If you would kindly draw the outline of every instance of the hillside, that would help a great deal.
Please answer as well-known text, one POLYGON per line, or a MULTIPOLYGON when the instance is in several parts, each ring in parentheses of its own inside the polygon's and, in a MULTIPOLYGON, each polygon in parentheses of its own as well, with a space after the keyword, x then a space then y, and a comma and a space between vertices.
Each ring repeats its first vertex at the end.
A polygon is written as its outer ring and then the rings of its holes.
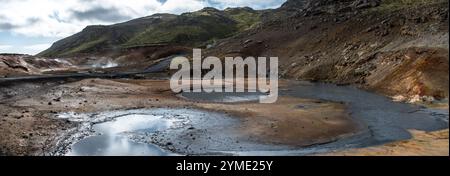
POLYGON ((166 14, 156 14, 122 23, 108 26, 89 26, 79 33, 56 42, 48 49, 37 55, 40 56, 49 57, 74 56, 84 54, 89 54, 112 51, 130 48, 170 44, 175 45, 195 47, 204 46, 212 43, 216 40, 228 37, 238 32, 244 31, 256 25, 260 22, 261 11, 257 11, 250 8, 229 8, 222 11, 212 8, 205 8, 200 11, 178 15, 166 14))
POLYGON ((339 84, 352 84, 390 96, 402 101, 416 101, 440 99, 448 98, 448 71, 449 67, 448 22, 448 1, 442 0, 347 0, 336 1, 328 0, 312 1, 289 0, 280 8, 272 12, 272 18, 265 19, 261 28, 256 28, 233 37, 220 41, 216 47, 209 50, 207 55, 226 56, 278 56, 280 60, 280 72, 282 77, 292 79, 328 82, 339 84))
POLYGON ((280 73, 283 78, 327 82, 346 85, 352 84, 390 96, 402 101, 429 101, 445 99, 449 96, 448 85, 448 0, 318 0, 289 0, 279 8, 272 10, 256 11, 249 8, 236 8, 221 10, 206 8, 199 11, 180 15, 158 14, 110 26, 90 26, 79 33, 57 42, 50 48, 38 55, 50 57, 89 55, 96 55, 120 58, 120 62, 127 65, 158 59, 182 52, 188 52, 193 47, 207 48, 205 55, 224 56, 278 56, 280 60, 280 73))

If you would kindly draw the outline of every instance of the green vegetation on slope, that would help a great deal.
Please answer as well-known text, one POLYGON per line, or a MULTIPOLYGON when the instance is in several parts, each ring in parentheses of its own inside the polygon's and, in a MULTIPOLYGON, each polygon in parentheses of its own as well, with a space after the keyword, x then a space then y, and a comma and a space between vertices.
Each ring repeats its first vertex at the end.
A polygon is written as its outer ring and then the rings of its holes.
POLYGON ((113 49, 120 49, 134 47, 164 44, 170 44, 194 47, 204 46, 210 41, 228 37, 242 31, 250 29, 260 23, 261 19, 261 12, 248 8, 232 8, 222 11, 212 8, 206 8, 199 11, 180 15, 162 14, 157 14, 147 17, 132 20, 128 22, 107 26, 89 26, 81 32, 72 36, 54 43, 52 47, 39 54, 39 56, 54 57, 67 56, 71 56, 79 54, 88 54, 106 51, 113 49))
POLYGON ((234 20, 238 23, 238 29, 243 30, 247 30, 261 23, 261 13, 253 13, 255 12, 251 9, 247 8, 242 8, 238 9, 234 8, 228 8, 230 9, 225 9, 225 13, 226 13, 234 20))

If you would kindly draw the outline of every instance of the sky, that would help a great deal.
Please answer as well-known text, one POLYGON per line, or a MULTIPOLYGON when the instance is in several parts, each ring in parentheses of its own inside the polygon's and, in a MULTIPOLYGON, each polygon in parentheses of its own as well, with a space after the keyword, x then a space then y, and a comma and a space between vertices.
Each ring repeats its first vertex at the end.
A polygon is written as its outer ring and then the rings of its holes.
POLYGON ((50 47, 53 42, 77 33, 87 26, 96 24, 107 25, 127 21, 132 19, 151 15, 155 13, 168 13, 179 14, 199 10, 205 7, 214 7, 219 9, 223 9, 229 7, 242 7, 246 6, 258 9, 277 8, 287 0, 0 0, 0 53, 9 53, 36 54, 50 47))

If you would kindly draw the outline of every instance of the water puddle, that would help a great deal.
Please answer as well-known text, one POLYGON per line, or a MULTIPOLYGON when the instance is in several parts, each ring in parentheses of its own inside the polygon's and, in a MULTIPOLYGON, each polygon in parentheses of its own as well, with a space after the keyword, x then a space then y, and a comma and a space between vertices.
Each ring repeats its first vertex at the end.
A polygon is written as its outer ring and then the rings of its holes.
POLYGON ((76 143, 71 148, 73 149, 66 155, 73 156, 163 156, 172 155, 171 153, 163 150, 157 146, 152 144, 137 143, 129 139, 128 135, 133 135, 133 133, 139 133, 143 132, 148 133, 153 133, 173 127, 176 121, 172 119, 165 119, 161 116, 148 115, 144 114, 130 114, 115 119, 111 121, 106 122, 93 125, 92 128, 96 135, 88 137, 76 143))
POLYGON ((259 101, 261 97, 262 96, 266 96, 267 94, 266 93, 256 92, 247 92, 237 93, 217 92, 207 93, 203 92, 199 93, 193 92, 185 92, 180 94, 180 96, 187 99, 194 101, 210 102, 215 103, 229 103, 248 102, 252 102, 259 101))
POLYGON ((57 117, 80 123, 81 128, 66 141, 68 146, 67 151, 62 151, 65 155, 74 156, 168 156, 182 154, 214 153, 216 151, 229 150, 237 150, 238 148, 232 147, 235 141, 239 138, 239 134, 235 134, 235 127, 240 124, 238 120, 224 114, 192 109, 142 109, 138 110, 133 110, 115 111, 92 114, 63 113, 57 117))

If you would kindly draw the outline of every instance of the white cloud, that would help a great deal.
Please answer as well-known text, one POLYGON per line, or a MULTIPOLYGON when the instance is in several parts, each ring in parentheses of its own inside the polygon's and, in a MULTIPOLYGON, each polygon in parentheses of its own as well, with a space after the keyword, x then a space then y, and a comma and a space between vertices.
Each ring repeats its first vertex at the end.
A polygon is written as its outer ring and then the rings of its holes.
POLYGON ((33 55, 38 53, 50 47, 52 45, 50 44, 35 44, 31 45, 20 46, 6 45, 0 45, 0 53, 15 53, 28 54, 33 55))
POLYGON ((29 45, 18 48, 20 52, 17 53, 22 53, 34 55, 37 54, 42 51, 49 48, 52 45, 50 44, 36 44, 32 45, 29 45))
POLYGON ((33 45, 25 46, 22 48, 29 50, 34 50, 41 51, 46 49, 50 47, 52 45, 50 44, 37 44, 33 45))
POLYGON ((0 0, 0 52, 35 54, 51 46, 48 44, 41 44, 52 42, 47 39, 60 39, 71 35, 80 31, 88 25, 101 24, 105 25, 112 24, 150 15, 157 13, 167 13, 180 14, 186 12, 199 10, 205 7, 213 7, 221 9, 228 7, 238 7, 247 6, 258 9, 277 7, 287 0, 126 0, 53 0, 0 0))
POLYGON ((17 34, 29 36, 58 37, 64 37, 70 35, 79 31, 87 25, 98 24, 109 24, 140 17, 150 15, 154 13, 163 12, 178 13, 186 11, 198 10, 204 6, 203 2, 199 0, 169 0, 165 5, 155 0, 132 0, 132 2, 119 0, 67 0, 63 1, 59 0, 42 0, 38 1, 34 0, 0 0, 0 30, 7 30, 17 34), (117 17, 117 21, 111 18, 105 18, 103 14, 96 14, 94 10, 102 9, 113 17, 117 17), (84 19, 77 18, 76 14, 82 14, 84 19))
POLYGON ((10 45, 0 45, 0 51, 2 51, 12 48, 12 46, 10 45))
POLYGON ((126 20, 150 15, 156 13, 172 13, 179 14, 185 12, 198 10, 207 6, 213 6, 219 8, 242 6, 249 6, 255 8, 271 7, 277 4, 281 4, 283 0, 168 0, 163 3, 159 0, 129 0, 127 1, 119 0, 40 0, 0 0, 0 31, 9 31, 15 34, 19 34, 27 36, 50 37, 66 37, 80 31, 87 25, 100 24, 110 24, 120 22, 126 20))
POLYGON ((230 7, 241 7, 246 6, 258 9, 267 8, 274 8, 280 6, 282 2, 286 1, 284 0, 210 0, 214 3, 221 4, 219 5, 223 7, 221 8, 230 7))
POLYGON ((0 45, 0 53, 10 53, 10 52, 13 47, 12 45, 0 45))

